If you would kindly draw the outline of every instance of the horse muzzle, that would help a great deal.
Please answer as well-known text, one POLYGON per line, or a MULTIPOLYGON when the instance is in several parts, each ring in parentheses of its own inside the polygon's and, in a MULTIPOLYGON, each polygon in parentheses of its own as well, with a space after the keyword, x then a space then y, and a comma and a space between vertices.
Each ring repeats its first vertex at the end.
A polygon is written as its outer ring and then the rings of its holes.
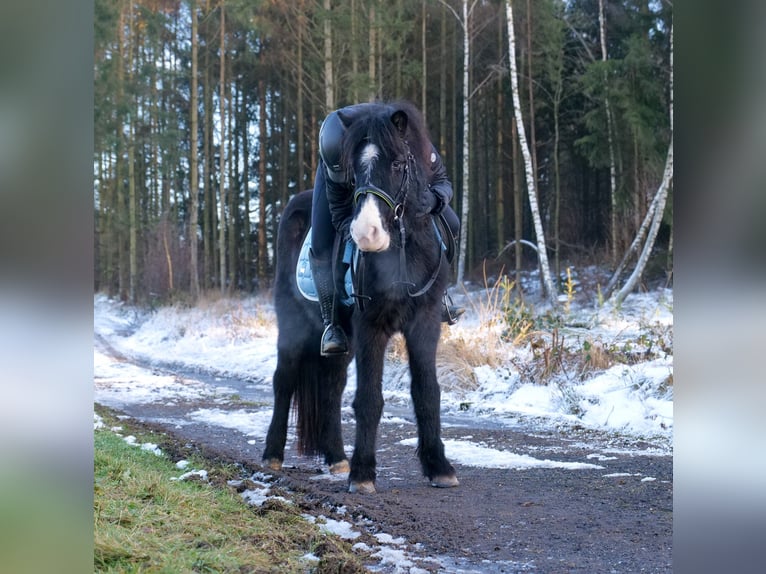
POLYGON ((391 240, 390 234, 385 228, 378 204, 371 195, 366 195, 362 200, 361 206, 356 213, 350 225, 350 231, 351 237, 360 250, 366 252, 379 252, 387 250, 390 246, 391 240))

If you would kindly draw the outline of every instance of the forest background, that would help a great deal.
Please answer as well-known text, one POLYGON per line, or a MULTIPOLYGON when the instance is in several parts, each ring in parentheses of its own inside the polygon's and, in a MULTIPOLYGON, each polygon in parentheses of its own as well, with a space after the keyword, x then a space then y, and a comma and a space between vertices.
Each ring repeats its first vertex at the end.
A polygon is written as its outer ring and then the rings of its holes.
MULTIPOLYGON (((276 230, 282 209, 292 194, 312 186, 318 159, 317 132, 327 112, 359 101, 409 99, 423 110, 433 140, 444 159, 456 193, 451 205, 463 219, 464 246, 458 259, 467 279, 480 280, 483 273, 536 267, 537 256, 522 240, 537 242, 512 102, 505 0, 96 0, 94 30, 94 289, 133 302, 168 301, 210 290, 249 292, 269 288, 274 276, 276 230)), ((513 11, 520 106, 530 153, 533 184, 555 282, 563 289, 567 265, 596 265, 614 269, 635 238, 661 182, 672 133, 671 2, 648 0, 513 0, 513 11)), ((666 205, 646 276, 666 278, 672 273, 672 196, 666 205)))

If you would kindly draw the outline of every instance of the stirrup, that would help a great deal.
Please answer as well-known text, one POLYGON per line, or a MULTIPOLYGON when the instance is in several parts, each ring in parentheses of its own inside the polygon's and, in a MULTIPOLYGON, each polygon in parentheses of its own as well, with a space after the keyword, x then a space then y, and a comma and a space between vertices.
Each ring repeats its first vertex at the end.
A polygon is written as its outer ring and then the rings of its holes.
POLYGON ((450 295, 446 291, 443 298, 442 321, 450 326, 456 324, 460 316, 464 314, 466 308, 455 306, 450 295))
POLYGON ((344 355, 348 353, 348 343, 346 335, 342 328, 338 325, 330 323, 325 328, 322 335, 320 346, 320 352, 321 356, 333 356, 344 355))
POLYGON ((451 306, 444 305, 442 313, 442 322, 446 323, 449 325, 453 325, 457 323, 460 316, 464 314, 465 309, 461 307, 451 306))

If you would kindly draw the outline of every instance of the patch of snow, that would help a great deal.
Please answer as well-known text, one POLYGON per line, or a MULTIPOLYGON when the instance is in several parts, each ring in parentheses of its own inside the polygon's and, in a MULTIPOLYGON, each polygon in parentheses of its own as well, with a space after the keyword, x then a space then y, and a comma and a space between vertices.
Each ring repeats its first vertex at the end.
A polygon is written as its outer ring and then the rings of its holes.
MULTIPOLYGON (((527 455, 522 455, 490 448, 469 441, 455 440, 444 440, 445 453, 450 460, 466 466, 489 468, 502 468, 519 470, 531 468, 560 468, 573 470, 588 469, 602 469, 602 466, 587 463, 556 461, 545 459, 541 460, 527 455)), ((417 439, 405 439, 399 442, 404 445, 417 446, 417 439)))
POLYGON ((207 470, 194 470, 184 473, 177 477, 171 477, 171 481, 183 481, 195 478, 198 478, 204 481, 208 481, 208 474, 207 470))

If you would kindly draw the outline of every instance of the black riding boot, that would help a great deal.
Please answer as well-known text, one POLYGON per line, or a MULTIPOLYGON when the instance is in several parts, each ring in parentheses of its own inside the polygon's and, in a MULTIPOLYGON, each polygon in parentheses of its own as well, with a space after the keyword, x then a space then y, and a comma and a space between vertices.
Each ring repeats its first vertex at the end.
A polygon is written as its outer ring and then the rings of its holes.
POLYGON ((325 328, 321 340, 320 352, 321 356, 342 355, 348 353, 348 343, 346 335, 342 327, 337 324, 336 305, 337 299, 335 295, 331 259, 322 260, 315 258, 312 250, 309 257, 320 306, 320 311, 325 328))
POLYGON ((446 323, 449 325, 454 325, 458 319, 465 311, 465 309, 461 307, 455 306, 449 294, 445 291, 443 299, 442 322, 446 323))

